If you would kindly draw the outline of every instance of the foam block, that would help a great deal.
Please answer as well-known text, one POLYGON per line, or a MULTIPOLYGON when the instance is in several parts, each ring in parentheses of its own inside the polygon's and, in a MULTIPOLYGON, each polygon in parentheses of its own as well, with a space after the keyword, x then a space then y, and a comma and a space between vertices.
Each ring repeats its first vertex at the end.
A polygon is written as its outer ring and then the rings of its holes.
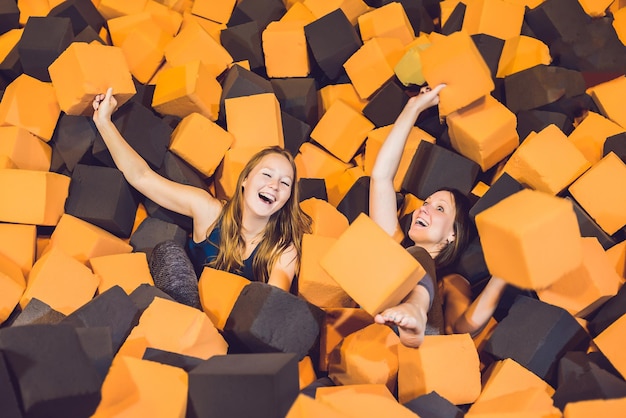
POLYGON ((359 385, 354 385, 320 388, 317 393, 316 398, 328 405, 348 416, 355 414, 360 417, 371 417, 387 415, 402 418, 415 417, 415 414, 399 403, 396 400, 386 386, 381 384, 363 384, 359 385))
MULTIPOLYGON (((336 173, 326 178, 327 191, 328 195, 328 202, 335 207, 339 207, 340 204, 355 186, 358 183, 366 181, 360 179, 365 178, 369 179, 359 164, 346 170, 340 173, 336 173)), ((369 185, 369 180, 365 182, 369 185)))
POLYGON ((190 12, 195 15, 221 23, 226 24, 229 20, 237 2, 234 0, 223 1, 213 0, 200 0, 194 2, 190 12))
POLYGON ((282 129, 280 105, 274 93, 263 93, 254 95, 225 99, 226 122, 230 133, 235 137, 231 148, 255 148, 259 149, 269 146, 275 146, 284 147, 284 138, 282 129))
POLYGON ((321 266, 363 309, 373 316, 388 307, 394 306, 402 300, 417 283, 424 273, 423 267, 409 254, 366 215, 361 213, 329 249, 325 255, 320 259, 321 266), (354 260, 353 254, 360 254, 359 260, 354 260), (386 277, 386 281, 381 281, 379 277, 386 277), (384 263, 379 262, 384 259, 384 263))
MULTIPOLYGON (((323 416, 329 418, 340 418, 344 416, 341 413, 329 406, 304 394, 299 394, 298 396, 290 407, 285 417, 286 418, 311 418, 319 416, 323 416)), ((300 2, 295 4, 301 4, 300 2)))
POLYGON ((502 53, 498 62, 496 76, 502 78, 510 75, 530 68, 536 65, 547 65, 551 64, 552 60, 548 46, 538 39, 529 36, 519 35, 507 39, 502 49, 502 53))
POLYGON ((471 407, 471 412, 468 411, 468 415, 477 417, 493 415, 520 414, 526 413, 533 414, 537 414, 541 416, 561 416, 560 411, 553 405, 552 398, 541 389, 532 387, 510 394, 503 395, 499 397, 490 399, 479 403, 474 403, 471 407))
POLYGON ((48 70, 61 110, 67 114, 74 115, 91 115, 93 111, 92 104, 94 96, 104 92, 111 86, 119 107, 135 95, 136 89, 133 83, 131 74, 122 50, 118 47, 103 45, 97 42, 91 43, 75 42, 70 45, 49 65, 48 70), (103 61, 107 65, 102 65, 103 61))
POLYGON ((375 37, 390 37, 400 39, 403 45, 407 45, 415 38, 415 33, 402 4, 398 2, 392 2, 373 9, 360 15, 357 19, 362 41, 365 42, 375 37))
POLYGON ((543 192, 528 189, 524 189, 504 199, 493 206, 476 215, 475 220, 487 265, 493 275, 501 277, 509 283, 524 289, 541 289, 547 287, 565 274, 578 268, 582 262, 582 247, 577 219, 570 202, 562 198, 555 197, 543 192), (534 221, 522 224, 517 221, 521 217, 534 221), (546 241, 545 236, 552 236, 554 240, 546 241), (547 253, 551 255, 549 259, 544 258, 547 253))
MULTIPOLYGON (((578 221, 582 237, 595 237, 601 245, 603 249, 607 250, 616 245, 615 240, 604 231, 575 200, 568 196, 565 198, 571 201, 578 221)), ((614 267, 615 263, 611 261, 614 267)))
POLYGON ((86 2, 78 0, 68 0, 56 5, 51 4, 52 7, 47 16, 60 17, 66 17, 70 19, 73 32, 75 36, 82 32, 88 27, 92 28, 96 32, 100 31, 106 21, 104 19, 97 9, 94 2, 86 2))
POLYGON ((479 34, 485 34, 493 36, 503 40, 507 40, 520 34, 524 17, 525 10, 523 4, 514 4, 499 0, 480 0, 468 2, 463 21, 462 30, 470 35, 479 34))
POLYGON ((621 160, 626 162, 626 132, 610 136, 605 140, 603 147, 603 152, 602 157, 606 156, 610 152, 614 152, 621 160))
POLYGON ((619 125, 599 114, 591 110, 584 119, 571 133, 568 138, 585 156, 592 164, 600 161, 603 155, 604 144, 607 138, 616 135, 620 134, 625 132, 625 128, 619 125))
POLYGON ((37 233, 36 226, 32 225, 5 223, 0 223, 0 236, 2 239, 0 242, 0 254, 8 258, 18 265, 24 276, 26 277, 30 271, 35 260, 35 253, 37 233))
POLYGON ((324 179, 320 178, 304 178, 300 177, 298 180, 299 193, 300 203, 312 198, 327 201, 327 191, 324 179))
POLYGON ((421 417, 426 418, 460 418, 464 416, 463 411, 446 399, 441 396, 434 391, 428 394, 422 395, 409 401, 404 403, 403 405, 421 417))
POLYGON ((311 126, 300 120, 281 110, 281 121, 284 139, 284 148, 293 155, 296 155, 301 145, 310 140, 311 126))
POLYGON ((360 176, 351 186, 337 205, 337 210, 347 218, 349 223, 352 223, 361 214, 369 215, 369 200, 370 176, 360 176))
POLYGON ((598 335, 623 315, 626 314, 626 304, 623 303, 626 298, 626 288, 622 285, 615 296, 611 297, 608 301, 600 307, 593 317, 588 323, 588 327, 590 334, 594 337, 598 335))
POLYGON ((621 349, 621 341, 624 331, 626 328, 626 315, 622 315, 598 335, 593 340, 600 350, 609 360, 614 367, 615 367, 623 378, 626 374, 626 360, 621 349))
POLYGON ((228 24, 230 25, 234 25, 249 21, 257 21, 261 30, 262 30, 272 21, 277 20, 285 13, 286 9, 282 0, 263 0, 261 1, 248 1, 238 2, 234 9, 228 24))
POLYGON ((595 414, 600 414, 603 416, 618 416, 626 407, 626 399, 622 398, 615 399, 600 399, 572 402, 565 405, 563 412, 564 418, 583 418, 595 414))
MULTIPOLYGON (((225 121, 225 116, 224 103, 226 99, 257 94, 269 93, 273 93, 274 89, 270 81, 254 72, 239 65, 233 65, 223 74, 222 89, 222 95, 220 101, 220 105, 219 120, 225 121)), ((277 92, 277 97, 281 96, 277 92)))
POLYGON ((270 79, 271 85, 283 111, 311 126, 317 125, 319 119, 319 104, 318 91, 316 87, 315 79, 310 77, 301 77, 297 78, 270 79))
POLYGON ((196 357, 188 356, 157 349, 147 348, 142 359, 147 360, 155 361, 160 363, 178 367, 188 372, 200 364, 203 360, 196 357))
MULTIPOLYGON (((121 48, 127 61, 129 70, 135 79, 142 83, 148 83, 152 78, 163 63, 165 54, 165 49, 172 40, 173 36, 165 30, 155 20, 151 19, 143 24, 135 26, 126 36, 121 44, 113 44, 121 48)), ((110 24, 108 29, 111 30, 110 24)))
POLYGON ((4 255, 0 254, 0 287, 2 290, 2 295, 0 298, 0 323, 1 323, 8 319, 11 313, 18 304, 26 287, 26 282, 20 266, 16 264, 13 260, 4 255))
POLYGON ((585 211, 609 234, 615 233, 626 224, 626 218, 624 214, 624 208, 626 208, 626 194, 621 188, 609 189, 609 185, 626 179, 626 164, 613 153, 609 153, 593 166, 573 183, 569 186, 568 190, 585 211))
POLYGON ((361 99, 355 89, 352 83, 343 82, 339 84, 330 84, 319 89, 320 107, 320 112, 323 114, 335 101, 340 99, 352 106, 355 110, 360 111, 367 105, 368 101, 367 99, 361 99))
POLYGON ((214 176, 214 181, 216 197, 221 198, 230 198, 234 193, 238 178, 244 167, 254 154, 261 149, 256 146, 249 146, 245 147, 230 148, 225 154, 221 164, 218 166, 214 176))
POLYGON ((323 179, 328 176, 335 173, 344 171, 352 165, 342 161, 311 142, 306 142, 301 145, 298 154, 294 157, 299 176, 305 178, 319 178, 323 179))
MULTIPOLYGON (((261 33, 257 21, 249 21, 235 25, 230 25, 221 30, 218 38, 221 44, 228 52, 232 56, 234 63, 241 61, 247 61, 249 66, 248 70, 258 71, 262 74, 265 70, 265 59, 262 48, 261 33)), ((228 73, 230 69, 225 71, 228 73)))
POLYGON ((368 103, 362 110, 364 116, 372 122, 377 127, 387 126, 393 124, 397 117, 401 112, 409 98, 402 87, 393 78, 381 86, 377 92, 373 94, 368 103))
POLYGON ((408 402, 416 397, 434 391, 455 405, 471 403, 477 399, 481 390, 479 357, 473 342, 469 334, 456 334, 454 335, 427 335, 418 349, 410 348, 402 345, 398 345, 398 359, 399 363, 398 378, 398 399, 400 403, 408 402))
POLYGON ((146 4, 148 0, 141 0, 135 3, 131 4, 127 2, 119 0, 100 0, 97 5, 98 10, 106 20, 125 15, 136 13, 142 11, 146 4))
POLYGON ((20 308, 20 312, 14 317, 7 320, 8 325, 15 326, 41 324, 55 325, 59 323, 67 316, 53 309, 47 304, 36 298, 32 298, 24 308, 20 308))
POLYGON ((304 22, 298 21, 273 21, 268 24, 262 33, 262 44, 267 75, 272 78, 299 77, 305 77, 309 75, 311 69, 304 29, 304 22))
POLYGON ((430 42, 425 34, 421 34, 405 47, 405 52, 394 68, 394 72, 399 81, 405 86, 416 85, 423 85, 425 81, 422 70, 420 51, 430 46, 430 42))
POLYGON ((3 139, 0 143, 0 155, 5 155, 9 157, 16 168, 31 170, 49 171, 50 170, 52 149, 51 146, 24 128, 13 126, 4 126, 0 128, 0 134, 3 139))
POLYGON ((202 308, 218 330, 223 331, 226 323, 239 296, 244 287, 250 283, 249 280, 239 275, 215 269, 207 266, 203 270, 199 278, 198 289, 202 308))
POLYGON ((81 163, 86 164, 93 164, 95 160, 91 154, 91 150, 97 135, 97 130, 89 117, 69 115, 63 113, 59 119, 51 141, 54 145, 53 154, 58 154, 62 159, 69 172, 72 172, 77 164, 81 163))
POLYGON ((96 257, 89 259, 89 263, 94 273, 99 277, 100 281, 98 288, 99 294, 115 286, 120 286, 128 295, 139 285, 144 283, 154 285, 154 282, 149 269, 146 254, 141 251, 136 253, 127 253, 96 257))

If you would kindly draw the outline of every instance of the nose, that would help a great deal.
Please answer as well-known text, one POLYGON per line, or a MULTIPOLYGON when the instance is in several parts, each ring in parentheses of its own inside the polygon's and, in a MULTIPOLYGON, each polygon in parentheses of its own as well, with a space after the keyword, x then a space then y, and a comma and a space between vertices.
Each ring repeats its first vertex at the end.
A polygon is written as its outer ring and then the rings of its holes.
POLYGON ((268 186, 276 190, 278 189, 278 180, 276 179, 270 179, 267 184, 268 184, 268 186))

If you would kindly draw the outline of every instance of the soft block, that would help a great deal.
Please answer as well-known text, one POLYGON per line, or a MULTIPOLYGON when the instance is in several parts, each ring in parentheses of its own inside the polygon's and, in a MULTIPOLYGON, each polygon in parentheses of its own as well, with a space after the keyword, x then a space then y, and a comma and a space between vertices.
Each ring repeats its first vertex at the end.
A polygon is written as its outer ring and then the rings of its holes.
POLYGON ((12 260, 6 256, 0 253, 0 287, 1 291, 0 302, 0 324, 9 318, 10 315, 18 304, 26 287, 26 282, 24 276, 19 266, 12 260))
POLYGON ((462 30, 470 35, 479 34, 487 34, 505 40, 511 38, 520 34, 524 17, 525 9, 523 4, 517 4, 500 0, 471 0, 467 4, 462 26, 462 30))
POLYGON ((17 264, 25 277, 31 269, 35 260, 36 252, 36 248, 37 230, 35 225, 16 224, 8 223, 0 223, 0 254, 7 257, 17 264))
POLYGON ((623 341, 623 336, 626 329, 626 315, 623 315, 615 321, 597 336, 593 340, 600 350, 607 358, 624 379, 626 375, 626 358, 622 349, 623 341))
POLYGON ((591 164, 598 162, 603 156, 603 148, 606 138, 626 132, 626 128, 619 125, 611 120, 596 112, 590 111, 580 124, 579 123, 567 138, 585 155, 591 164))
POLYGON ((547 45, 538 39, 529 36, 519 35, 511 38, 507 39, 503 46, 501 55, 497 65, 496 77, 503 78, 510 75, 527 69, 539 64, 548 65, 553 61, 549 49, 547 45))
POLYGON ((305 178, 319 178, 323 179, 334 173, 342 172, 352 166, 342 161, 320 147, 310 142, 306 142, 301 145, 298 154, 294 157, 299 176, 305 178))
POLYGON ((15 168, 21 169, 32 170, 46 171, 50 170, 52 152, 52 148, 48 143, 22 127, 12 126, 2 126, 0 129, 0 155, 4 155, 10 158, 15 168))
POLYGON ((316 398, 325 404, 341 412, 345 416, 355 416, 371 418, 381 416, 391 416, 399 418, 415 418, 415 414, 399 403, 393 396, 386 386, 381 384, 357 384, 351 385, 321 388, 317 391, 316 398))
POLYGON ((281 120, 280 104, 275 94, 271 93, 264 93, 254 95, 225 99, 226 123, 228 127, 228 131, 233 135, 234 141, 231 148, 255 148, 260 149, 269 146, 275 146, 284 147, 284 138, 281 120))
POLYGON ((236 4, 236 0, 198 0, 193 2, 191 9, 192 14, 217 22, 225 24, 228 23, 234 8, 236 4))
POLYGON ((227 320, 243 288, 251 282, 242 276, 205 266, 199 278, 198 289, 201 304, 203 309, 218 330, 223 331, 227 320))
POLYGON ((142 252, 127 253, 96 257, 89 259, 89 263, 94 273, 98 276, 100 281, 98 288, 99 294, 115 286, 119 286, 128 294, 132 293, 140 284, 146 284, 155 285, 148 265, 146 254, 142 252))
POLYGON ((403 6, 400 2, 390 2, 360 15, 357 20, 362 41, 365 42, 375 37, 389 37, 399 39, 405 46, 412 42, 415 36, 415 32, 408 18, 403 6))
POLYGON ((304 29, 304 22, 298 21, 274 21, 269 23, 262 33, 262 44, 265 61, 267 76, 271 78, 300 77, 305 77, 309 75, 311 69, 304 29))
POLYGON ((615 399, 597 399, 572 402, 566 404, 563 413, 563 418, 585 418, 597 414, 607 417, 617 417, 621 415, 626 407, 626 398, 617 398, 615 399))

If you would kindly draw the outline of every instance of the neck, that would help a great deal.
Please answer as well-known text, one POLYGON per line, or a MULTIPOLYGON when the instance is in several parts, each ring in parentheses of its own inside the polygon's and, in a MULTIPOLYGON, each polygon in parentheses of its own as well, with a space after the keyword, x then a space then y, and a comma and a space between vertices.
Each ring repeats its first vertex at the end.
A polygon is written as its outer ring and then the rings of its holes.
POLYGON ((246 242, 250 242, 256 240, 254 239, 262 235, 266 226, 268 222, 268 218, 262 218, 250 216, 246 216, 244 211, 242 219, 242 227, 241 232, 246 242))

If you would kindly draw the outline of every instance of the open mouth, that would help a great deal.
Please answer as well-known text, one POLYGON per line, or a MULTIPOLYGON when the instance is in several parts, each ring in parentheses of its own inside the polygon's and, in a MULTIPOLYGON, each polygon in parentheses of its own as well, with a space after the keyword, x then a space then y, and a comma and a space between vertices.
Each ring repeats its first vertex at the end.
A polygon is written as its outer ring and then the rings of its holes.
POLYGON ((421 218, 417 218, 415 222, 415 224, 419 225, 423 227, 427 227, 428 225, 428 223, 422 219, 421 218))
POLYGON ((271 204, 275 202, 276 201, 276 197, 270 194, 269 194, 262 192, 258 195, 263 202, 267 204, 271 204))

